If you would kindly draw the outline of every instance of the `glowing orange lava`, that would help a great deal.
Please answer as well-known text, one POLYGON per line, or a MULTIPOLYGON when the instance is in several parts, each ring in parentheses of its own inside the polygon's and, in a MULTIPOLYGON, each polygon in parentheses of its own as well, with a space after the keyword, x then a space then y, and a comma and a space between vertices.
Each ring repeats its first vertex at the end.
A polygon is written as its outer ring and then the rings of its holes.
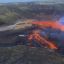
POLYGON ((31 23, 34 25, 36 25, 42 28, 50 27, 54 29, 58 29, 62 31, 64 31, 64 25, 62 25, 57 21, 36 21, 31 23))
POLYGON ((43 46, 44 45, 51 49, 58 49, 58 48, 55 44, 51 42, 46 40, 46 39, 41 36, 40 37, 39 31, 33 31, 33 33, 29 35, 28 40, 31 41, 33 39, 37 41, 37 43, 41 44, 43 46))

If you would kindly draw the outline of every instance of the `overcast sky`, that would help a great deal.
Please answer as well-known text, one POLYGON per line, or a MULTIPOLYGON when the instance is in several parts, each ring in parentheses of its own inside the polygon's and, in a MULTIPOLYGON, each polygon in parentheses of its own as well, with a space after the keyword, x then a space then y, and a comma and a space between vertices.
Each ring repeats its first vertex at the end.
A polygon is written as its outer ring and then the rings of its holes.
POLYGON ((42 1, 45 2, 43 1, 50 2, 64 2, 64 0, 0 0, 0 3, 4 3, 13 2, 25 2, 36 1, 42 1))

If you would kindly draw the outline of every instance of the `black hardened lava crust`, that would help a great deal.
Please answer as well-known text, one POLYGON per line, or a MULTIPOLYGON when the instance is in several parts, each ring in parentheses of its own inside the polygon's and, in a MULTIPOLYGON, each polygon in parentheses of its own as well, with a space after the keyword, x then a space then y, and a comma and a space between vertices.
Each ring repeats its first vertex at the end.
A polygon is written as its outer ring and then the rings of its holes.
POLYGON ((25 46, 17 45, 18 46, 8 47, 0 47, 0 64, 64 64, 64 60, 63 56, 61 56, 53 52, 48 51, 48 49, 42 48, 30 48, 25 46))

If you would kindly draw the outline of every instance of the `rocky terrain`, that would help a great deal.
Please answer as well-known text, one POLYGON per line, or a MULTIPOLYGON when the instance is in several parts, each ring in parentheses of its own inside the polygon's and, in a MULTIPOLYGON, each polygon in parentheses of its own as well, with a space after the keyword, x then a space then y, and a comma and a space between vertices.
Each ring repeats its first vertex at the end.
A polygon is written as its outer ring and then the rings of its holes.
POLYGON ((53 5, 49 4, 41 4, 40 6, 39 2, 37 5, 35 2, 31 2, 27 3, 28 2, 24 3, 11 3, 1 4, 0 7, 0 26, 3 25, 8 25, 13 24, 17 21, 23 19, 31 19, 44 20, 53 20, 54 18, 54 20, 59 18, 60 17, 64 15, 64 12, 63 14, 64 11, 64 7, 63 9, 64 5, 63 3, 61 4, 62 3, 56 4, 51 4, 53 5))
POLYGON ((0 47, 0 64, 64 64, 64 60, 63 56, 60 56, 59 54, 52 52, 51 53, 48 49, 42 48, 30 48, 25 46, 17 45, 19 46, 9 47, 0 47))

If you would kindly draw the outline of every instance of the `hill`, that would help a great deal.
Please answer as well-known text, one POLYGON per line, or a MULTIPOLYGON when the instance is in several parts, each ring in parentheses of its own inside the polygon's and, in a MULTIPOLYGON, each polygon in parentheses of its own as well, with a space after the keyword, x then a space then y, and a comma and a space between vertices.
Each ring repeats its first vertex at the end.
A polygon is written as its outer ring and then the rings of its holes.
POLYGON ((64 14, 63 11, 64 13, 64 7, 63 9, 64 5, 64 4, 51 4, 53 5, 49 4, 38 4, 37 2, 37 4, 34 2, 31 2, 27 3, 11 3, 1 4, 0 7, 0 25, 7 25, 12 24, 21 19, 35 19, 40 20, 44 19, 45 20, 49 20, 53 19, 54 16, 56 18, 58 15, 59 17, 64 14))

